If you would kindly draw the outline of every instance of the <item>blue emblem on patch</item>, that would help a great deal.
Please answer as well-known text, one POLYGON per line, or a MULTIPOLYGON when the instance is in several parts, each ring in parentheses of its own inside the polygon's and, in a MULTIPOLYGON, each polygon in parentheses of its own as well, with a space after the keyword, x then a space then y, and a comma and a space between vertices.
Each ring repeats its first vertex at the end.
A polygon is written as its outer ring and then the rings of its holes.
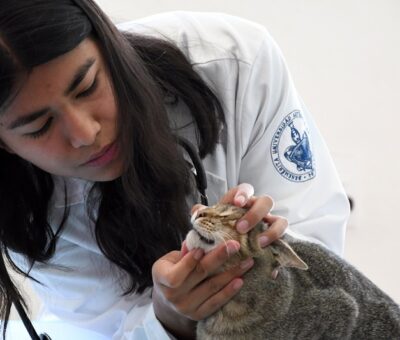
POLYGON ((302 115, 300 111, 293 111, 284 118, 274 134, 271 145, 271 154, 274 166, 281 175, 287 179, 294 182, 303 182, 311 179, 315 177, 315 173, 314 162, 310 143, 308 130, 302 115))

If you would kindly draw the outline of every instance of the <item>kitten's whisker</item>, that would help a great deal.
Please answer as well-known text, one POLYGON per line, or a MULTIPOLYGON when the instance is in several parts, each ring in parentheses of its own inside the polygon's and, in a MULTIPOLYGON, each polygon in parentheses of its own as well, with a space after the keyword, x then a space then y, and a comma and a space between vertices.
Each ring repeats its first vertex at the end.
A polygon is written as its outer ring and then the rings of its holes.
POLYGON ((227 232, 223 230, 220 230, 219 233, 221 237, 225 240, 230 240, 232 239, 231 235, 227 232))
POLYGON ((228 247, 227 242, 227 241, 232 239, 228 233, 221 230, 217 232, 215 236, 219 238, 222 242, 221 243, 223 242, 226 248, 228 247), (225 234, 225 238, 224 236, 225 234))

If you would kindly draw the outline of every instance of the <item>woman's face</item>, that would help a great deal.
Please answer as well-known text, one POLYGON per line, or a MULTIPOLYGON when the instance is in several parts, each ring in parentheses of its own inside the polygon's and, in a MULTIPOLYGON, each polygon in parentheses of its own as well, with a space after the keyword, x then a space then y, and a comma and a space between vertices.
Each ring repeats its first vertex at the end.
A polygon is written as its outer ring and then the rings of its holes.
POLYGON ((122 156, 116 144, 117 132, 117 107, 108 73, 99 48, 92 39, 86 39, 73 50, 44 64, 37 66, 27 78, 17 96, 0 116, 0 138, 8 152, 14 153, 51 174, 76 177, 96 181, 107 181, 115 179, 121 175, 123 164, 122 156))

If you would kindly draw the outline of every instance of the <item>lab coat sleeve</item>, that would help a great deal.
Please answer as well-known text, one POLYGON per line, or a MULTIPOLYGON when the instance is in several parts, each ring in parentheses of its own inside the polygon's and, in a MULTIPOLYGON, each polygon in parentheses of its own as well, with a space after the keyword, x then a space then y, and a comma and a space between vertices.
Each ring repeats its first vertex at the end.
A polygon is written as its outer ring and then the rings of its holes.
POLYGON ((288 218, 289 223, 288 232, 300 238, 323 244, 338 254, 343 255, 345 224, 349 214, 349 204, 326 145, 317 128, 313 119, 301 100, 294 86, 281 52, 269 34, 265 30, 264 39, 252 64, 242 96, 238 98, 239 104, 238 117, 239 121, 237 134, 240 140, 240 166, 237 183, 248 182, 254 186, 256 195, 268 194, 276 201, 272 213, 288 218))
POLYGON ((167 332, 162 326, 156 317, 153 308, 152 304, 150 304, 145 308, 147 309, 143 323, 139 325, 132 330, 124 331, 124 334, 121 339, 126 340, 143 340, 147 339, 152 340, 167 340, 171 339, 172 340, 177 339, 167 332))
MULTIPOLYGON (((107 339, 118 340, 162 340, 175 339, 163 327, 156 317, 151 300, 151 288, 140 294, 123 295, 118 285, 114 281, 118 272, 115 268, 114 275, 107 275, 107 271, 113 270, 102 256, 98 256, 84 247, 77 247, 64 240, 59 241, 59 253, 56 254, 58 266, 36 263, 30 274, 41 283, 31 281, 32 287, 43 302, 45 308, 40 318, 41 321, 55 320, 89 330, 107 339)), ((20 267, 26 269, 28 264, 26 260, 19 254, 13 254, 13 260, 20 267)))

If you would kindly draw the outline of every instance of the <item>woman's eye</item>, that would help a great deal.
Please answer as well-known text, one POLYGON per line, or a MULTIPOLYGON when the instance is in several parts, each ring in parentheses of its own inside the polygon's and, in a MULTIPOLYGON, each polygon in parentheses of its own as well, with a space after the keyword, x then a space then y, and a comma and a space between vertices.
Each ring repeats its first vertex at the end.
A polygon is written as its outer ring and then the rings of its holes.
POLYGON ((76 98, 80 98, 89 96, 90 95, 96 90, 98 83, 97 79, 96 77, 90 87, 76 95, 76 98))
POLYGON ((25 135, 31 138, 38 138, 45 134, 49 129, 52 123, 53 117, 50 117, 46 122, 39 130, 29 133, 28 133, 25 135))

